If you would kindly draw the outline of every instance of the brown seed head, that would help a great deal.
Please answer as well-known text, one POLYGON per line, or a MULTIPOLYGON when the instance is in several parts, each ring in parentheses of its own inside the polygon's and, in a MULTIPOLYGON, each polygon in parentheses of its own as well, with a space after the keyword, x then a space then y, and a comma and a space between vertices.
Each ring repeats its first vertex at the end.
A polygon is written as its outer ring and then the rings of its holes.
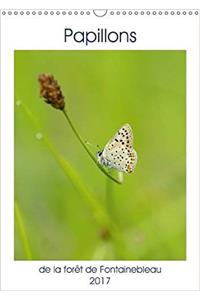
POLYGON ((63 110, 65 105, 64 98, 60 86, 59 86, 57 81, 54 79, 53 75, 49 74, 41 74, 40 76, 39 74, 38 80, 40 84, 40 96, 44 98, 46 103, 51 104, 54 108, 58 109, 63 110))

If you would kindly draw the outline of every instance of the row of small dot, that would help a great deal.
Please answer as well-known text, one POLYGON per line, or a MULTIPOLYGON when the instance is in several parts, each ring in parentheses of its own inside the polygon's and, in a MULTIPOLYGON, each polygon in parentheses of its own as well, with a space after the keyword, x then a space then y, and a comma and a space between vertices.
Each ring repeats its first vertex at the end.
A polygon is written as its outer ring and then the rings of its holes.
MULTIPOLYGON (((144 10, 140 11, 110 11, 110 15, 146 15, 144 14, 149 15, 197 15, 200 13, 197 11, 147 11, 149 10, 145 11, 144 10)), ((27 15, 31 15, 29 14, 36 15, 36 14, 40 15, 44 14, 45 15, 67 15, 65 14, 72 15, 89 15, 92 13, 89 11, 54 11, 18 11, 13 11, 15 12, 10 11, 6 12, 7 11, 2 11, 2 15, 6 15, 6 13, 9 15, 13 15, 11 14, 18 15, 18 14, 22 15, 26 14, 27 15)))
POLYGON ((16 11, 12 12, 12 11, 5 12, 7 11, 2 11, 2 15, 6 15, 6 12, 8 15, 12 15, 12 14, 16 15, 20 14, 18 15, 30 15, 30 14, 34 15, 38 14, 36 15, 43 15, 41 14, 48 15, 66 15, 66 14, 70 15, 75 14, 73 15, 78 15, 78 14, 82 15, 87 14, 85 15, 90 15, 91 12, 89 11, 79 11, 81 12, 75 11, 67 11, 69 12, 63 11, 55 11, 57 12, 51 11, 20 11, 21 12, 16 11))
POLYGON ((112 11, 111 10, 110 15, 126 15, 126 14, 130 15, 134 14, 135 15, 145 15, 143 14, 150 15, 171 15, 188 15, 193 15, 193 14, 197 15, 200 13, 197 11, 193 12, 193 11, 162 11, 121 11, 123 12, 117 11, 112 11))

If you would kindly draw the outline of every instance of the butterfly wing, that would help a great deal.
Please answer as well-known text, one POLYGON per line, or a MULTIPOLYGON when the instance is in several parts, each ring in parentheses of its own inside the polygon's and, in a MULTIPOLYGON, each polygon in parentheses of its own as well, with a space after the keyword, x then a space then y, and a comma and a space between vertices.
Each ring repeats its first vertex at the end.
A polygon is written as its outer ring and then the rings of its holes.
POLYGON ((128 173, 131 173, 134 169, 137 162, 137 154, 135 150, 133 148, 133 136, 131 127, 129 124, 125 124, 125 125, 121 127, 115 135, 106 145, 104 149, 102 154, 104 158, 110 162, 111 166, 111 167, 115 168, 120 171, 128 173))

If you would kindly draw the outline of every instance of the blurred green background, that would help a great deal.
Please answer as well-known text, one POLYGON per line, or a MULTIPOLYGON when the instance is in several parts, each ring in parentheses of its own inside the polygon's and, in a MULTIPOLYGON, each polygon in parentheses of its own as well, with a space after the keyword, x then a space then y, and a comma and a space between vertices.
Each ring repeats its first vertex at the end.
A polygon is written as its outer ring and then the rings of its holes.
MULTIPOLYGON (((17 201, 17 214, 15 214, 15 259, 56 260, 72 260, 117 259, 112 241, 101 240, 99 233, 99 225, 95 222, 93 213, 80 194, 58 164, 43 141, 36 138, 38 131, 20 104, 21 102, 27 105, 31 112, 37 119, 42 129, 41 133, 47 135, 52 143, 83 179, 85 187, 94 194, 103 207, 105 206, 106 177, 94 164, 77 140, 61 112, 44 103, 39 94, 38 75, 42 73, 52 73, 59 83, 65 96, 67 110, 82 137, 92 143, 104 147, 107 142, 124 123, 129 123, 133 126, 134 146, 138 154, 138 162, 134 174, 126 175, 122 185, 113 184, 112 204, 115 221, 121 232, 128 255, 122 259, 137 260, 186 260, 186 206, 185 165, 186 155, 185 151, 186 135, 185 123, 186 95, 186 51, 15 51, 15 201, 17 201)), ((95 148, 90 150, 95 153, 95 148)))

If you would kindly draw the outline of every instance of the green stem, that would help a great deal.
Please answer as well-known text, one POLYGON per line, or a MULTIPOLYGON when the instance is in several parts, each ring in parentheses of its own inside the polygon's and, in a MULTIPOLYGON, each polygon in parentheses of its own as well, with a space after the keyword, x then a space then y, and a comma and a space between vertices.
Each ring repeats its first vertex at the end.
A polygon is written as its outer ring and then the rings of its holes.
MULTIPOLYGON (((62 157, 57 150, 52 144, 49 139, 47 135, 43 135, 43 141, 46 145, 57 162, 64 172, 66 176, 70 179, 72 183, 79 192, 89 207, 92 208, 95 220, 100 226, 104 227, 108 227, 111 231, 113 239, 112 239, 116 249, 117 249, 118 255, 119 258, 124 259, 127 257, 127 251, 124 240, 122 234, 119 229, 114 222, 113 222, 105 209, 99 202, 96 198, 86 187, 79 175, 76 171, 67 161, 67 160, 62 157)), ((26 104, 21 102, 21 105, 28 116, 39 132, 41 128, 37 120, 32 112, 26 104)), ((107 178, 108 179, 109 175, 107 178)))
POLYGON ((15 207, 14 205, 15 211, 16 221, 18 225, 20 235, 24 250, 25 253, 28 260, 32 260, 32 255, 28 239, 25 227, 23 220, 22 214, 21 212, 18 204, 16 200, 15 203, 15 207))
POLYGON ((117 179, 112 176, 98 163, 96 159, 91 152, 90 152, 85 143, 77 131, 72 122, 70 118, 65 109, 64 108, 63 112, 69 124, 77 138, 86 151, 90 157, 101 171, 110 179, 115 182, 119 184, 121 184, 121 182, 117 179))
MULTIPOLYGON (((107 215, 103 208, 99 202, 91 192, 89 192, 85 185, 82 181, 79 175, 76 171, 70 164, 58 151, 50 141, 47 135, 43 133, 42 137, 42 140, 54 158, 62 169, 64 171, 65 175, 69 177, 72 183, 83 198, 92 209, 95 216, 97 222, 104 225, 110 223, 109 217, 107 215)), ((27 115, 32 122, 34 124, 38 131, 42 131, 39 124, 37 119, 35 117, 32 112, 29 108, 25 103, 21 103, 21 105, 27 115)))

